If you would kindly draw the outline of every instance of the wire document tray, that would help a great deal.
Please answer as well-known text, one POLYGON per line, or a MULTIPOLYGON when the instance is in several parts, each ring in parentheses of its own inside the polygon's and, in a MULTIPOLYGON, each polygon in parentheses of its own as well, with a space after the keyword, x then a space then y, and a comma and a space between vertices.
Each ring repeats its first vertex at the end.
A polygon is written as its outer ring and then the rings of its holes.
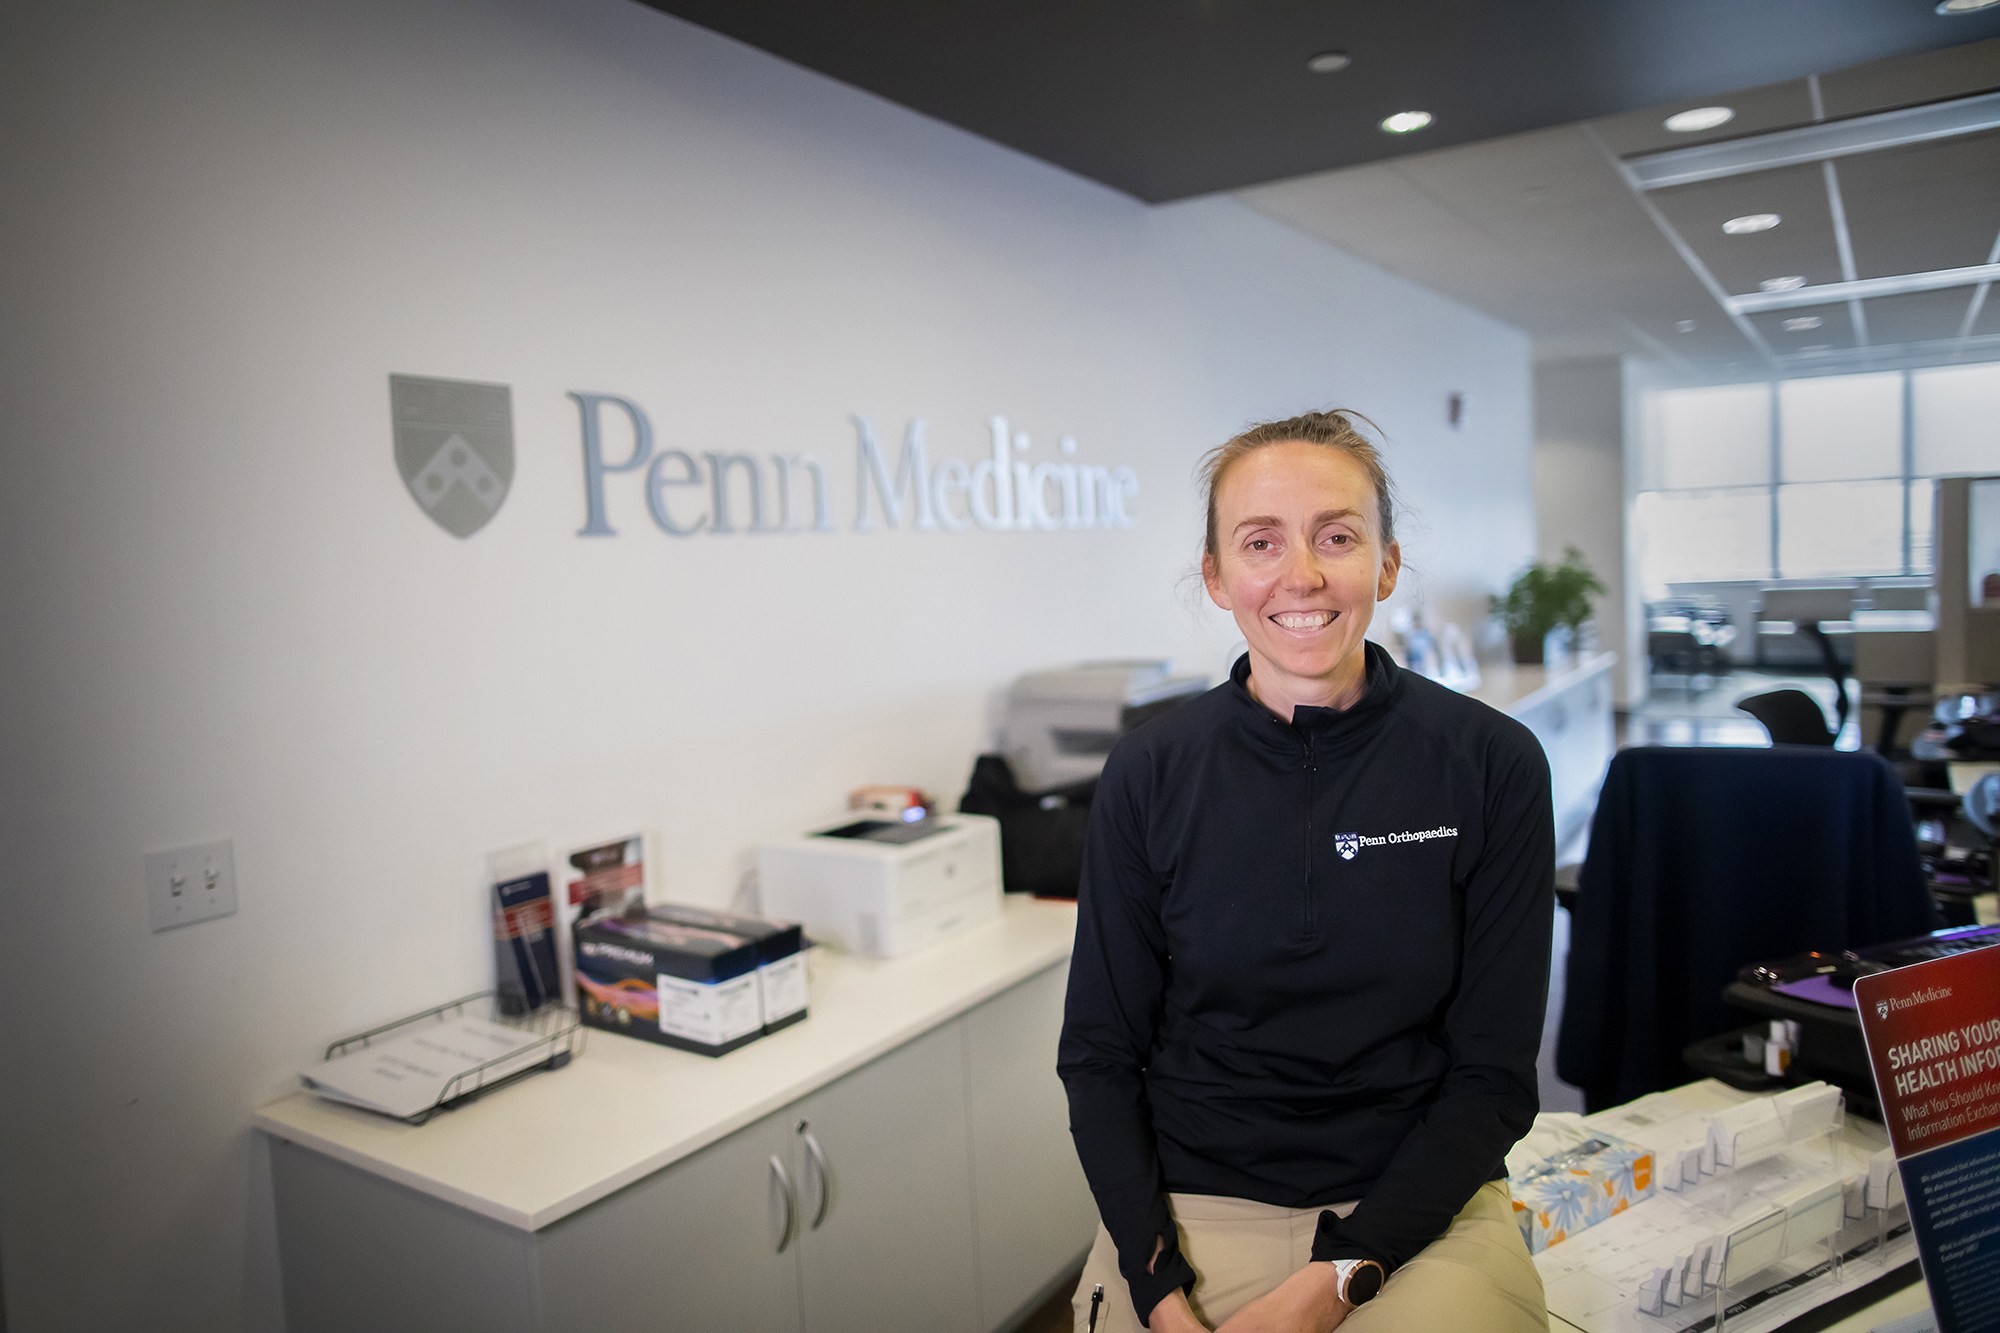
POLYGON ((426 1097, 421 1107, 404 1114, 334 1090, 331 1080, 322 1085, 309 1069, 304 1075, 310 1087, 324 1097, 413 1125, 422 1125, 440 1111, 450 1110, 535 1073, 563 1068, 585 1045, 584 1029, 575 1010, 553 1005, 525 1015, 503 1015, 492 990, 478 992, 329 1044, 323 1060, 330 1062, 421 1035, 427 1025, 443 1031, 462 1020, 477 1020, 532 1038, 498 1056, 456 1070, 444 1079, 434 1098, 426 1097))

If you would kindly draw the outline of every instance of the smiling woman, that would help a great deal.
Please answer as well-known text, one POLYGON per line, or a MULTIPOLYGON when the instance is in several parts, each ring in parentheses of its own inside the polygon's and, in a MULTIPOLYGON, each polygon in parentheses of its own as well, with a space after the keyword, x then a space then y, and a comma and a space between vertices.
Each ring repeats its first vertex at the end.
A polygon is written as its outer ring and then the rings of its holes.
POLYGON ((1250 648, 1252 696, 1282 716, 1299 704, 1342 708, 1358 699, 1365 681, 1362 646, 1374 605, 1394 592, 1402 558, 1393 531, 1394 495, 1376 450, 1342 413, 1325 413, 1256 428, 1211 452, 1203 467, 1208 517, 1202 569, 1205 586, 1216 605, 1232 613, 1250 648))
POLYGON ((1059 1065, 1068 1093, 1073 1136, 1103 1221, 1073 1304, 1079 1333, 1092 1325, 1090 1294, 1103 1287, 1099 1333, 1134 1329, 1378 1333, 1424 1327, 1538 1333, 1547 1326, 1541 1284, 1514 1218, 1501 1160, 1532 1120, 1553 900, 1553 840, 1548 765, 1534 736, 1507 716, 1403 669, 1364 637, 1376 603, 1393 592, 1400 567, 1393 492, 1377 451, 1345 413, 1316 413, 1254 428, 1213 451, 1203 464, 1208 524, 1201 572, 1212 600, 1233 615, 1248 645, 1227 683, 1128 734, 1109 757, 1092 803, 1059 1065))

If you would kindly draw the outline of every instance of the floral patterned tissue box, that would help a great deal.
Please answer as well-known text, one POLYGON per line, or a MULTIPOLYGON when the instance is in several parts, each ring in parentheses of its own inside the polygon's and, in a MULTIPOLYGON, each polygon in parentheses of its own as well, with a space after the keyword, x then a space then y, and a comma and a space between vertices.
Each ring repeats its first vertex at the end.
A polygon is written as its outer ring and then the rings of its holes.
POLYGON ((1541 1161, 1509 1178, 1515 1213, 1530 1252, 1538 1253, 1650 1196, 1655 1188, 1652 1150, 1608 1135, 1597 1135, 1572 1149, 1541 1161))

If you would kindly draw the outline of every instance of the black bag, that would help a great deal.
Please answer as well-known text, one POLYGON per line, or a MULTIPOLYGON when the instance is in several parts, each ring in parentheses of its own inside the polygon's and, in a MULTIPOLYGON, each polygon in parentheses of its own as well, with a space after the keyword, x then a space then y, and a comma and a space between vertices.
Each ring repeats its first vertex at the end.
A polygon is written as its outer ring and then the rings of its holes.
POLYGON ((992 816, 1000 821, 1003 886, 1007 893, 1028 892, 1038 897, 1073 898, 1077 897, 1090 804, 1096 778, 1037 792, 1022 791, 1005 757, 990 753, 977 759, 967 790, 958 807, 961 812, 992 816))

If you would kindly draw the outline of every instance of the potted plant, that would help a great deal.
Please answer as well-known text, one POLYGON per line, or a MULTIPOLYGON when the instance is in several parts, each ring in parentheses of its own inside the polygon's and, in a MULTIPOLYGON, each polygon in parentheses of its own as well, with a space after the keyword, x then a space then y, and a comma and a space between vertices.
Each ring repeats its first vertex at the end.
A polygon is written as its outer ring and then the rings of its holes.
POLYGON ((1592 597, 1608 590, 1589 568, 1581 551, 1573 545, 1566 548, 1562 564, 1552 565, 1537 560, 1516 577, 1505 596, 1489 597, 1491 611, 1502 619, 1508 631, 1514 662, 1525 665, 1538 665, 1544 662, 1544 645, 1547 635, 1558 626, 1567 626, 1573 633, 1593 615, 1592 597))

